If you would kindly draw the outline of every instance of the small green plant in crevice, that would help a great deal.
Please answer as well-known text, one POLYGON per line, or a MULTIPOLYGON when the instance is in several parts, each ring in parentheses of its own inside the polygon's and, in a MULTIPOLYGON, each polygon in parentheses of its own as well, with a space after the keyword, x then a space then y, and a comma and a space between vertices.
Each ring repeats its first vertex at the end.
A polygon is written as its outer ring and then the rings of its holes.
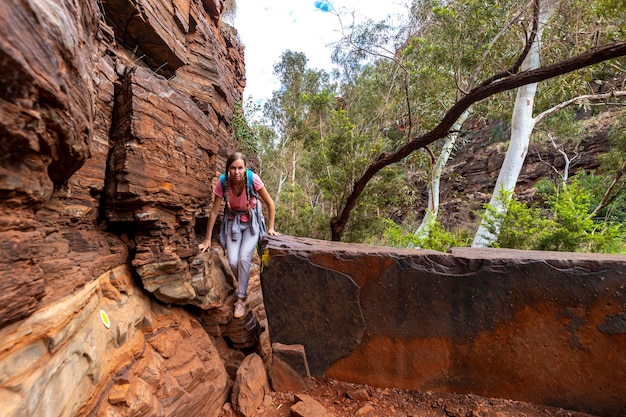
POLYGON ((233 116, 231 121, 234 140, 238 144, 241 151, 247 154, 254 154, 258 153, 258 143, 256 135, 254 131, 250 126, 246 118, 242 103, 239 101, 235 104, 233 116))

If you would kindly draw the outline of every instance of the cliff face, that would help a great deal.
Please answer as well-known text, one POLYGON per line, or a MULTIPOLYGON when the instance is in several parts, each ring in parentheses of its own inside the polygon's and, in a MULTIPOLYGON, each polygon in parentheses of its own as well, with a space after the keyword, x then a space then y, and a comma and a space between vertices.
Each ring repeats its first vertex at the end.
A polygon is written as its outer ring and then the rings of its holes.
MULTIPOLYGON (((266 391, 265 365, 274 388, 306 387, 306 371, 302 380, 293 377, 294 367, 307 369, 305 352, 311 359, 314 370, 356 380, 373 356, 361 355, 407 336, 401 332, 368 344, 370 316, 380 317, 377 327, 385 329, 385 320, 429 317, 421 308, 432 298, 428 292, 406 304, 407 312, 375 301, 412 293, 393 290, 410 269, 427 269, 434 293, 441 274, 429 272, 435 258, 445 262, 451 256, 422 254, 399 260, 398 255, 368 256, 369 249, 341 245, 302 255, 295 243, 273 249, 266 285, 277 342, 296 343, 288 338, 320 322, 344 325, 338 345, 321 332, 312 347, 271 345, 259 290, 250 292, 252 309, 241 321, 232 320, 232 278, 218 251, 197 255, 196 229, 202 229, 214 182, 228 152, 232 113, 244 87, 243 53, 233 29, 221 22, 222 0, 6 0, 0 11, 0 328, 0 403, 3 416, 216 416, 232 391, 234 409, 256 411, 266 391), (287 305, 315 288, 306 277, 340 286, 329 296, 346 295, 339 302, 316 309, 295 303, 293 335, 279 314, 292 312, 287 305), (352 322, 332 321, 335 306, 348 308, 352 322), (340 259, 352 250, 364 251, 364 264, 340 259), (376 276, 388 277, 389 293, 378 291, 376 276), (241 350, 259 346, 263 365, 254 354, 245 359, 241 350), (300 294, 281 296, 302 287, 300 294), (357 349, 357 356, 344 357, 357 349), (406 314, 418 309, 421 315, 406 314)), ((600 344, 599 357, 624 361, 623 276, 619 279, 588 287, 588 291, 602 291, 615 298, 602 309, 592 309, 594 322, 606 317, 599 340, 620 339, 611 346, 600 344)), ((590 303, 578 301, 578 289, 560 306, 544 298, 550 328, 564 340, 590 303)), ((412 356, 390 355, 382 359, 399 375, 418 379, 412 356)), ((461 281, 458 291, 463 312, 473 312, 474 290, 461 281)), ((479 259, 461 264, 446 281, 451 285, 483 262, 479 259)), ((623 386, 611 381, 593 399, 608 395, 624 396, 623 386)), ((429 348, 428 340, 414 341, 425 357, 446 351, 429 348)), ((499 381, 497 375, 485 381, 480 391, 488 393, 499 381)), ((586 389, 584 375, 577 373, 573 393, 586 389)), ((624 376, 619 367, 600 376, 622 381, 624 376)), ((450 386, 461 391, 474 382, 471 378, 450 386)), ((475 345, 484 359, 492 345, 475 345)), ((468 370, 478 367, 466 349, 468 370)), ((587 326, 584 343, 597 332, 587 326)), ((459 362, 453 375, 466 377, 459 362)), ((515 301, 515 310, 525 314, 524 305, 515 301)), ((438 299, 444 307, 459 300, 438 299)), ((417 332, 409 335, 428 339, 431 335, 417 332)), ((547 295, 559 294, 550 284, 547 295)), ((319 291, 305 301, 318 300, 319 291)), ((452 318, 443 311, 440 319, 452 318)))
POLYGON ((229 147, 230 122, 235 102, 241 98, 244 85, 243 51, 232 28, 220 22, 222 0, 60 0, 32 1, 10 0, 3 4, 0 19, 0 316, 0 399, 4 415, 183 415, 216 415, 229 392, 229 378, 210 337, 182 307, 163 308, 157 301, 208 308, 223 299, 229 288, 216 254, 196 257, 195 219, 203 217, 210 198, 213 180, 224 161, 218 150, 229 147), (155 294, 150 298, 141 287, 155 294))

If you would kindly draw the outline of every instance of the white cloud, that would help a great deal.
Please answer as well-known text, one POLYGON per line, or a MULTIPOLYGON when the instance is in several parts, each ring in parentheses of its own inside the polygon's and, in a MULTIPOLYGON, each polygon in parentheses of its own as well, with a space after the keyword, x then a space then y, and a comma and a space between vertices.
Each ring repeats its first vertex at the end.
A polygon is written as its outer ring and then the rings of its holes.
POLYGON ((257 101, 263 101, 271 97, 271 93, 280 87, 278 80, 273 76, 273 67, 279 60, 282 53, 287 49, 297 52, 302 52, 308 57, 308 68, 331 70, 332 66, 330 57, 332 52, 330 44, 340 39, 339 22, 335 14, 324 11, 327 4, 339 11, 354 10, 358 19, 370 18, 378 21, 403 9, 399 3, 367 0, 337 0, 331 1, 317 0, 237 0, 237 10, 234 24, 245 47, 246 74, 247 84, 244 94, 246 98, 251 96, 257 101))

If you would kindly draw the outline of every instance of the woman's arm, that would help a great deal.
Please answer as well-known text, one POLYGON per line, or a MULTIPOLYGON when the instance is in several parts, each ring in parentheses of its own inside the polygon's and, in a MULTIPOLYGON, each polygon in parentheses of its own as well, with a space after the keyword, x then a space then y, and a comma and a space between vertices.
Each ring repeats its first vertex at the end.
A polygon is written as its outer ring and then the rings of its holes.
POLYGON ((200 253, 204 253, 211 247, 212 231, 215 224, 216 219, 220 209, 222 200, 224 198, 215 195, 213 204, 212 208, 207 225, 206 234, 205 240, 199 244, 200 253))
POLYGON ((258 190, 258 194, 262 201, 268 208, 268 227, 267 234, 272 236, 280 234, 274 230, 275 210, 275 206, 273 201, 265 187, 258 190))

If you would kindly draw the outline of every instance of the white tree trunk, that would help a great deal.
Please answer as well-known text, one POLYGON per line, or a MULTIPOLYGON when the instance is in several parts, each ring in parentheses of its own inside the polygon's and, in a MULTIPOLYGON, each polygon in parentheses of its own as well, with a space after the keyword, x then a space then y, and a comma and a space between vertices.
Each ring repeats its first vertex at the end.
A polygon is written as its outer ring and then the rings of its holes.
MULTIPOLYGON (((511 134, 509 146, 489 203, 494 209, 496 216, 505 214, 508 208, 508 203, 516 184, 527 153, 531 134, 535 124, 533 113, 534 98, 538 83, 532 83, 519 88, 513 110, 511 125, 511 134)), ((548 1, 540 1, 540 15, 537 35, 529 52, 521 67, 522 71, 540 68, 540 45, 543 28, 550 16, 552 11, 548 1)), ((487 228, 487 224, 492 220, 490 212, 486 212, 473 240, 472 247, 487 247, 497 240, 499 229, 497 223, 495 233, 490 232, 487 228)))
POLYGON ((421 223, 414 235, 417 239, 426 238, 429 234, 431 228, 438 216, 440 185, 441 176, 458 138, 461 127, 470 114, 470 109, 467 109, 459 118, 451 128, 453 132, 447 136, 440 154, 431 173, 431 180, 428 187, 428 205, 421 223))

